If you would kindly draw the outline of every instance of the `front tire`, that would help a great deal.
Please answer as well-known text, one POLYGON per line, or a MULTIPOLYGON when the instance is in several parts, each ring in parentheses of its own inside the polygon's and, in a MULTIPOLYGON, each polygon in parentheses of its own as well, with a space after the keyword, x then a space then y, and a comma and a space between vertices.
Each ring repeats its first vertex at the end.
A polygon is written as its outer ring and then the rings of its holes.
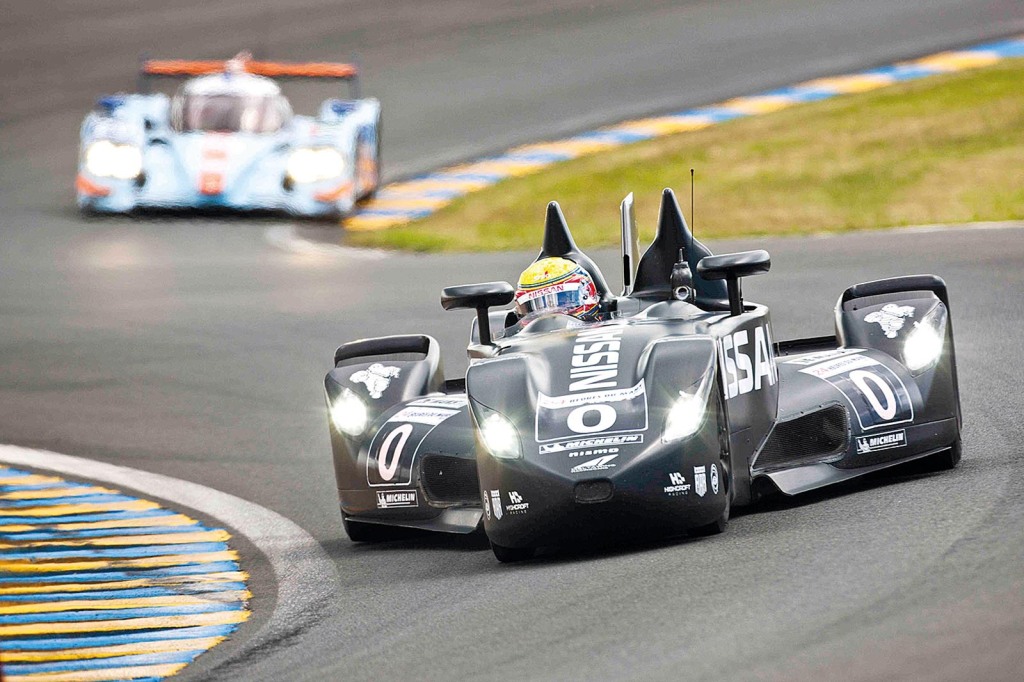
POLYGON ((490 544, 493 554, 499 562, 506 563, 511 563, 523 561, 533 558, 535 552, 534 548, 513 548, 501 546, 491 541, 490 544))
POLYGON ((961 438, 958 433, 957 438, 948 450, 935 454, 928 458, 928 464, 930 469, 934 471, 942 471, 954 469, 958 466, 962 456, 962 449, 961 438))

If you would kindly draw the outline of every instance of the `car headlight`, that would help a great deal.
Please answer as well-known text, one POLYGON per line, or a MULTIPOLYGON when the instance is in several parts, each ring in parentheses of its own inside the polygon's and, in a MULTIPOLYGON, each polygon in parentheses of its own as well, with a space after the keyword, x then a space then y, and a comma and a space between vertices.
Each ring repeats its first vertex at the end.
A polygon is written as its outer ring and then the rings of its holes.
POLYGON ((921 322, 915 322, 914 327, 904 340, 903 351, 904 365, 914 373, 921 372, 934 366, 940 358, 944 347, 945 315, 943 310, 942 314, 931 313, 921 322))
POLYGON ((707 413, 707 404, 712 384, 711 377, 714 372, 708 372, 694 392, 679 391, 679 396, 670 408, 666 421, 662 437, 662 441, 666 443, 686 438, 697 432, 703 424, 707 413))
POLYGON ((319 148, 300 148, 293 151, 287 162, 286 171, 290 178, 298 183, 310 183, 342 176, 346 169, 345 157, 336 149, 327 147, 319 148))
POLYGON ((331 419, 336 428, 347 435, 355 437, 361 435, 367 427, 368 421, 368 410, 363 400, 348 388, 344 388, 338 396, 332 400, 328 396, 329 410, 331 419))
POLYGON ((86 149, 85 160, 86 169, 92 174, 99 177, 112 177, 120 179, 131 179, 137 177, 142 169, 142 153, 138 147, 128 144, 117 144, 109 140, 101 140, 92 144, 86 149))
POLYGON ((515 427, 507 418, 496 412, 489 410, 480 425, 480 433, 485 446, 494 457, 505 459, 516 459, 522 456, 518 434, 515 427))

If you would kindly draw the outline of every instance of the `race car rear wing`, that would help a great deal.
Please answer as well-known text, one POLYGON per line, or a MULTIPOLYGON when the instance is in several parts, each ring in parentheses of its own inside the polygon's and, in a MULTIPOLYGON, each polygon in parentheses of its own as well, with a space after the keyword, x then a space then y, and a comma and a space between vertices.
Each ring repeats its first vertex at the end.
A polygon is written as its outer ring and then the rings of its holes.
POLYGON ((350 85, 350 97, 359 99, 358 67, 351 63, 313 62, 290 62, 256 61, 247 53, 243 53, 230 60, 181 60, 175 59, 165 60, 142 58, 139 70, 139 91, 145 93, 149 93, 151 81, 157 78, 188 78, 227 72, 237 72, 263 76, 280 80, 311 79, 330 79, 347 81, 350 85))

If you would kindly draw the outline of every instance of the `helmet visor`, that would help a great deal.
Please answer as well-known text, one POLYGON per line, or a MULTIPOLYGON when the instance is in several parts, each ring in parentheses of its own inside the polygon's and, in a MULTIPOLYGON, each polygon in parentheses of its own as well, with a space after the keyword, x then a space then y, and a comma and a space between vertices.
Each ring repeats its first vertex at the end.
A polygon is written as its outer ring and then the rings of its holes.
POLYGON ((586 289, 578 282, 566 282, 531 291, 521 291, 516 295, 515 310, 520 317, 527 317, 543 313, 560 312, 572 312, 590 302, 586 289))

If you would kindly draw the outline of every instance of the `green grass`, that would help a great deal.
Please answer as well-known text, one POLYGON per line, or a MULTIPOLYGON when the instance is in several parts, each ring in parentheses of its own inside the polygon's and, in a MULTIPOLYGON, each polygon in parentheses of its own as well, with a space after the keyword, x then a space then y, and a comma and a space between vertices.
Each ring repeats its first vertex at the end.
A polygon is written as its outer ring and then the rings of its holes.
POLYGON ((349 233, 345 240, 351 245, 429 251, 469 251, 519 249, 540 244, 546 201, 558 200, 580 246, 605 246, 619 243, 618 203, 627 192, 635 191, 639 226, 645 239, 652 236, 662 187, 674 187, 688 215, 689 168, 696 168, 696 228, 702 238, 840 231, 913 224, 1024 219, 1024 60, 1011 60, 983 69, 937 77, 725 123, 700 131, 673 135, 558 164, 537 174, 507 181, 459 199, 427 219, 377 232, 349 233))

